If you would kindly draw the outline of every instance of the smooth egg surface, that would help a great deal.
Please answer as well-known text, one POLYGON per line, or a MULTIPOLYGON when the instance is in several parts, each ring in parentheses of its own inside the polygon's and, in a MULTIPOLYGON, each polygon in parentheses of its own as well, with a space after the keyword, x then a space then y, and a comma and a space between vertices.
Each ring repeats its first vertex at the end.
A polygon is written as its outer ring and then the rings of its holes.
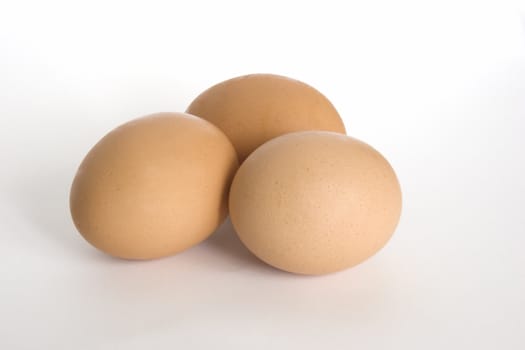
POLYGON ((231 140, 237 151, 241 162, 260 145, 273 138, 291 132, 307 130, 324 130, 345 133, 345 127, 336 109, 328 99, 314 88, 300 81, 282 76, 269 74, 253 74, 238 77, 219 83, 200 94, 189 106, 187 112, 203 118, 218 126, 231 140))
POLYGON ((230 184, 238 165, 236 152, 227 137, 214 125, 197 117, 182 113, 159 113, 130 121, 118 127, 102 138, 89 152, 81 164, 72 184, 70 195, 70 209, 75 226, 85 239, 95 247, 113 256, 129 259, 152 259, 177 253, 198 243, 208 237, 227 216, 227 198, 230 184))
POLYGON ((231 221, 238 235, 247 248, 263 261, 282 270, 300 274, 323 274, 337 271, 356 265, 379 251, 388 241, 396 228, 401 212, 401 192, 399 182, 391 166, 381 154, 364 142, 338 133, 318 131, 307 131, 287 134, 267 142, 252 153, 240 167, 233 181, 229 199, 231 221))

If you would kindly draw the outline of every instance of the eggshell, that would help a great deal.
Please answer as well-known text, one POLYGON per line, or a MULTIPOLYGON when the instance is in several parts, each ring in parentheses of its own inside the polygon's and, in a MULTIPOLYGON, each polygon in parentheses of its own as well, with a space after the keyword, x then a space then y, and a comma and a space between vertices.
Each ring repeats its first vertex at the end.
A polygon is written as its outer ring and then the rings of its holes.
POLYGON ((188 107, 187 112, 201 117, 211 122, 217 126, 230 138, 238 153, 241 162, 260 145, 269 140, 285 133, 306 130, 324 130, 345 133, 345 128, 339 114, 329 100, 313 87, 299 81, 282 76, 267 74, 254 74, 239 77, 228 80, 213 86, 198 96, 188 107))
POLYGON ((309 131, 288 134, 269 141, 252 153, 240 167, 233 181, 229 198, 230 214, 233 225, 242 242, 258 257, 270 265, 286 271, 302 274, 324 274, 344 269, 362 262, 383 247, 391 236, 399 220, 401 209, 401 190, 394 171, 382 155, 365 143, 347 136, 331 132, 309 131))
POLYGON ((70 196, 70 207, 73 220, 78 230, 89 243, 112 256, 130 259, 151 259, 177 253, 200 242, 210 235, 227 215, 227 196, 232 177, 239 166, 235 150, 225 135, 211 123, 191 115, 180 113, 160 113, 131 121, 113 130, 98 142, 87 155, 81 164, 72 185, 70 196))

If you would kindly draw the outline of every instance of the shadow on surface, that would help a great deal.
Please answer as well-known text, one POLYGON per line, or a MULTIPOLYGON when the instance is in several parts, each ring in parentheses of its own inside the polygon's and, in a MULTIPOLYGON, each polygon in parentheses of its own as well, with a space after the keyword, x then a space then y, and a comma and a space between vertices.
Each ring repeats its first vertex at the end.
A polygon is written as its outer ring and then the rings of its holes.
POLYGON ((256 268, 261 271, 283 273, 271 267, 254 256, 242 243, 235 232, 229 216, 215 232, 204 244, 206 248, 224 255, 224 257, 231 266, 241 269, 248 267, 251 268, 256 268))

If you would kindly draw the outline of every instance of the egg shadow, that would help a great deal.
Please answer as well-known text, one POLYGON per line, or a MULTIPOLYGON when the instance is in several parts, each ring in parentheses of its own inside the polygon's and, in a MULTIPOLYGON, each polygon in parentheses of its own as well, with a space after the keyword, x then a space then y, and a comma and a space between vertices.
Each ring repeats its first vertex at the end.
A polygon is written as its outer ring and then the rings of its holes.
POLYGON ((217 229, 203 244, 203 248, 209 251, 214 255, 219 256, 220 262, 233 270, 239 270, 247 268, 254 269, 260 272, 275 274, 288 274, 281 271, 277 270, 263 262, 250 252, 243 244, 237 235, 229 217, 217 228, 217 229))

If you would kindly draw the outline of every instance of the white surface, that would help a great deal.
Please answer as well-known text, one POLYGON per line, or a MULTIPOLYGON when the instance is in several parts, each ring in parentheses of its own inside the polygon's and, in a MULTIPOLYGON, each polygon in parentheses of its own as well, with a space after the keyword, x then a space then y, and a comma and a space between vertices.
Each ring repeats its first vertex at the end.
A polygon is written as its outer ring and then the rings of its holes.
POLYGON ((522 4, 467 2, 362 1, 363 5, 326 1, 316 3, 267 1, 258 4, 226 1, 140 2, 2 1, 0 7, 0 349, 204 349, 525 349, 525 46, 524 13, 522 4), (68 188, 80 161, 92 145, 109 130, 128 119, 153 112, 184 110, 194 96, 210 85, 227 78, 251 72, 271 72, 292 76, 312 84, 330 98, 345 119, 349 133, 366 141, 384 153, 398 172, 404 192, 404 213, 394 238, 378 255, 355 268, 324 277, 302 277, 276 271, 258 262, 243 248, 227 226, 202 245, 174 257, 150 262, 127 262, 108 258, 85 243, 73 228, 68 211, 68 188))

